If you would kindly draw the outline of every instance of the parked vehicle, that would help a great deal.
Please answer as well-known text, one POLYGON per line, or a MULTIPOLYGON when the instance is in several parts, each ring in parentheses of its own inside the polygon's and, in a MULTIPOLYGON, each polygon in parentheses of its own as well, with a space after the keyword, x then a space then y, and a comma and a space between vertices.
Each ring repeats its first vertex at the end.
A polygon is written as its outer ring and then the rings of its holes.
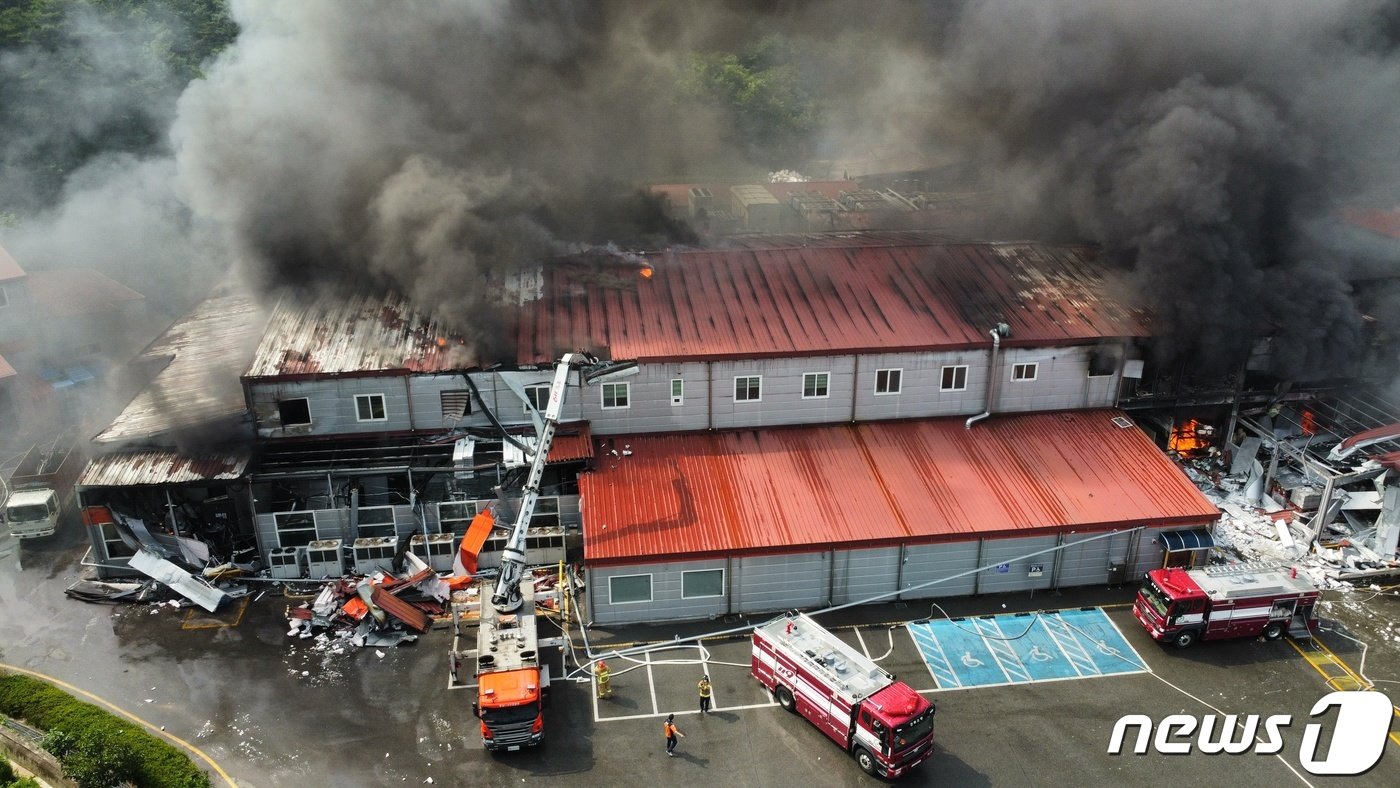
POLYGON ((932 755, 935 707, 932 703, 804 614, 787 614, 754 629, 751 672, 784 709, 802 715, 856 759, 859 766, 869 774, 892 778, 905 774, 932 755))
POLYGON ((65 510, 69 507, 72 487, 81 469, 83 459, 76 447, 76 439, 62 438, 47 446, 33 446, 25 453, 8 483, 9 497, 4 503, 4 524, 14 536, 23 539, 47 537, 55 533, 65 510))
POLYGON ((1135 601, 1133 611, 1136 618, 1155 640, 1185 649, 1200 640, 1263 636, 1266 640, 1277 640, 1288 634, 1298 637, 1311 637, 1311 627, 1316 623, 1315 607, 1320 591, 1306 576, 1274 564, 1255 562, 1191 570, 1175 568, 1153 570, 1148 573, 1135 601))

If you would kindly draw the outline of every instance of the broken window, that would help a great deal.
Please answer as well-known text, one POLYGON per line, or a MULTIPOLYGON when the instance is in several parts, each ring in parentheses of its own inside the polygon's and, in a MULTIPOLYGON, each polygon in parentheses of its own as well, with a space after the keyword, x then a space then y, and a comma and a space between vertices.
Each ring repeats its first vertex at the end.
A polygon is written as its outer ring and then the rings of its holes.
POLYGON ((524 412, 528 414, 532 408, 536 411, 542 413, 546 410, 549 400, 550 385, 546 384, 525 387, 526 400, 530 404, 524 408, 524 412))
POLYGON ((278 411, 280 423, 283 427, 307 425, 311 424, 311 418, 309 410, 309 398, 296 398, 278 401, 278 411))
POLYGON ((630 407, 630 383, 624 382, 620 383, 603 383, 602 388, 602 408, 607 409, 624 409, 630 407))
POLYGON ((902 369, 882 369, 876 371, 876 380, 874 393, 878 395, 900 394, 902 382, 902 369))
POLYGON ((1037 379, 1038 363, 1021 363, 1013 365, 1012 376, 1012 381, 1033 381, 1037 379))
POLYGON ((644 602, 650 602, 652 598, 651 582, 653 577, 649 574, 631 575, 616 576, 609 578, 609 601, 614 604, 644 602))
POLYGON ((471 501, 453 501, 438 503, 439 530, 444 533, 450 532, 458 536, 464 535, 471 521, 478 512, 477 502, 471 501))
POLYGON ((386 421, 385 399, 383 394, 363 394, 355 396, 357 419, 361 421, 386 421))
POLYGON ((761 401, 761 376, 741 376, 735 378, 735 402, 754 402, 761 401))
POLYGON ((682 571, 682 598, 699 598, 724 596, 724 569, 717 568, 709 570, 682 571))
POLYGON ((683 403, 684 389, 684 383, 683 379, 678 378, 671 380, 671 405, 678 406, 683 403))
POLYGON ((1118 365, 1118 353, 1116 348, 1097 349, 1090 355, 1088 373, 1088 377, 1098 377, 1111 376, 1116 373, 1118 365))
POLYGON ((135 551, 121 539, 116 525, 110 521, 98 525, 106 553, 107 558, 129 557, 134 555, 135 551))
POLYGON ((460 420, 471 413, 471 396, 469 390, 450 390, 440 392, 440 399, 443 418, 445 422, 455 422, 460 420))
POLYGON ((379 506, 375 507, 362 507, 358 509, 357 534, 358 538, 396 536, 394 511, 392 506, 379 506))
POLYGON ((969 367, 965 365, 942 366, 940 391, 961 391, 967 389, 967 376, 969 367))
POLYGON ((279 547, 285 547, 304 546, 317 539, 315 515, 313 511, 274 512, 274 521, 279 547))
POLYGON ((829 397, 829 372, 820 372, 818 373, 805 373, 803 379, 803 399, 824 398, 829 397))

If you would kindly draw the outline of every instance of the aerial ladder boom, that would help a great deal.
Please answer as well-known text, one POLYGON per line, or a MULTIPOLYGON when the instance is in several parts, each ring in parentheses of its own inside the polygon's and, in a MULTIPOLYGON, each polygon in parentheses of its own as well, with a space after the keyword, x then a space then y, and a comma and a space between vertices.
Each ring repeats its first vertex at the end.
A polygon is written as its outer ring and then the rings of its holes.
POLYGON ((528 476, 524 484, 520 506, 509 538, 502 554, 500 571, 491 602, 500 613, 508 613, 518 609, 522 602, 520 584, 525 568, 525 549, 528 527, 539 497, 541 483, 548 455, 554 439, 570 374, 574 367, 594 361, 580 352, 563 355, 556 368, 528 476))

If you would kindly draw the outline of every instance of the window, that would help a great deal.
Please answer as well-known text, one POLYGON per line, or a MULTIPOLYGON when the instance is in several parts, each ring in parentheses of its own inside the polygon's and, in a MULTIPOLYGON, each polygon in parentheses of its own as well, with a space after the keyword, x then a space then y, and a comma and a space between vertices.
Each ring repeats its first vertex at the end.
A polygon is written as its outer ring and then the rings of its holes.
POLYGON ((438 503, 439 531, 445 533, 451 533, 459 537, 464 535, 472 520, 478 512, 477 502, 469 501, 451 501, 438 503))
POLYGON ((684 388, 684 383, 683 379, 678 378, 671 380, 670 389, 672 406, 679 406, 683 404, 684 388))
POLYGON ((314 512, 307 511, 273 513, 279 547, 285 547, 304 546, 317 539, 315 517, 314 512))
POLYGON ((883 369, 876 372, 875 395, 888 395, 901 393, 902 369, 883 369))
POLYGON ((545 411, 548 405, 549 399, 550 385, 534 385, 525 388, 526 399, 529 404, 524 407, 524 411, 527 415, 532 408, 541 413, 545 411))
POLYGON ((358 512, 357 537, 361 538, 372 537, 391 537, 396 536, 394 511, 392 506, 378 506, 374 507, 359 507, 358 512))
POLYGON ((624 409, 630 407, 630 383, 623 382, 619 383, 603 383, 602 388, 602 409, 624 409))
POLYGON ((825 398, 829 397, 829 373, 824 371, 819 373, 805 373, 803 379, 803 392, 802 396, 804 399, 825 398))
POLYGON ((99 525, 102 541, 104 542, 107 558, 114 558, 134 556, 135 551, 122 540, 114 523, 108 522, 99 525))
POLYGON ((941 376, 940 391, 961 391, 967 389, 967 380, 968 366, 963 365, 943 366, 941 370, 941 376))
POLYGON ((1036 380, 1038 367, 1038 363, 1022 363, 1013 365, 1012 376, 1012 381, 1032 381, 1036 380))
POLYGON ((735 402, 754 402, 761 401, 761 376, 744 376, 735 378, 735 402))
POLYGON ((280 422, 283 427, 306 425, 311 424, 308 398, 297 398, 278 401, 278 410, 280 422))
POLYGON ((469 390, 449 390, 440 392, 440 399, 443 421, 451 423, 457 422, 471 413, 471 396, 469 390))
POLYGON ((385 407, 385 399, 383 394, 366 394, 355 396, 357 415, 358 421, 383 421, 387 419, 385 407))
POLYGON ((1117 353, 1112 350, 1096 350, 1090 355, 1088 373, 1088 377, 1100 377, 1111 376, 1116 373, 1118 364, 1117 353))
POLYGON ((609 592, 610 602, 614 604, 648 602, 652 601, 651 574, 641 575, 614 576, 609 578, 609 592))
POLYGON ((719 569, 687 571, 682 572, 682 598, 699 598, 724 596, 724 569, 719 569))

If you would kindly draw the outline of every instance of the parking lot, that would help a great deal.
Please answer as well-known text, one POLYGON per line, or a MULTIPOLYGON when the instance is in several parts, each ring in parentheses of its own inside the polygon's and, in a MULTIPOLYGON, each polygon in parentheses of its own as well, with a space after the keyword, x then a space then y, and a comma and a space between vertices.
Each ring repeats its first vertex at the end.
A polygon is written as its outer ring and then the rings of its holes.
MULTIPOLYGON (((811 724, 778 708, 749 675, 749 643, 738 636, 677 645, 675 638, 741 626, 739 620, 587 631, 595 652, 656 643, 630 660, 612 656, 614 697, 599 701, 588 676, 555 683, 546 716, 547 742, 533 751, 492 755, 481 749, 468 691, 445 692, 450 629, 436 629, 411 647, 335 651, 286 635, 285 608, 295 602, 271 587, 257 600, 214 617, 166 607, 89 605, 66 599, 61 592, 79 570, 73 544, 25 546, 24 567, 0 565, 0 661, 69 683, 196 747, 242 786, 309 785, 516 785, 529 783, 581 785, 879 785, 811 724), (675 759, 664 757, 661 719, 674 712, 684 737, 675 759), (707 672, 714 683, 714 713, 700 717, 695 682, 707 672)), ((1099 589, 1058 595, 980 597, 946 601, 947 612, 963 626, 1015 637, 1032 617, 1014 615, 1044 608, 1086 612, 1075 627, 1094 633, 1093 617, 1105 616, 1109 627, 1075 646, 1051 633, 1052 618, 1037 619, 1030 636, 1007 641, 1029 682, 1008 683, 1010 656, 975 652, 979 639, 935 617, 930 626, 955 672, 939 676, 906 623, 931 614, 927 607, 888 605, 852 610, 820 619, 845 641, 938 703, 937 751, 904 785, 1174 785, 1178 783, 1392 785, 1400 747, 1392 741, 1380 765, 1361 777, 1319 778, 1301 769, 1299 751, 1311 704, 1330 690, 1323 672, 1290 645, 1249 639, 1200 645, 1183 652, 1153 644, 1125 607, 1132 591, 1099 589), (1280 755, 1108 755, 1114 722, 1130 712, 1160 720, 1169 714, 1292 714, 1280 755), (1097 649, 1123 650, 1106 635, 1112 630, 1147 670, 1106 676, 1111 655, 1097 649), (985 667, 998 665, 994 674, 963 665, 965 654, 985 667), (968 686, 980 675, 995 686, 968 686)), ((1329 607, 1338 629, 1323 639, 1355 667, 1363 654, 1345 635, 1367 641, 1366 672, 1396 699, 1400 649, 1392 639, 1400 608, 1395 597, 1358 593, 1329 607)))

